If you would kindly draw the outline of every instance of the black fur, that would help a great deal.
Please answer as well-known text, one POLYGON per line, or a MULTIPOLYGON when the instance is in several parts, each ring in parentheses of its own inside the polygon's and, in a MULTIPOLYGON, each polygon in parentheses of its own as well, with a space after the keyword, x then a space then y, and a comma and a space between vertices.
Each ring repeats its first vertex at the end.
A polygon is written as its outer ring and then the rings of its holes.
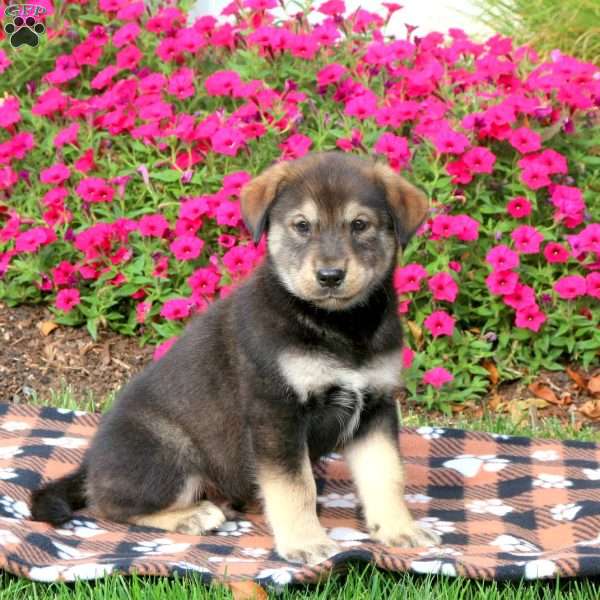
MULTIPOLYGON (((170 351, 160 361, 152 363, 122 390, 110 411, 105 415, 85 458, 85 466, 74 474, 47 485, 32 495, 32 518, 60 525, 87 502, 102 516, 120 521, 166 509, 174 502, 189 476, 201 476, 204 496, 222 499, 236 506, 256 497, 256 463, 277 465, 292 473, 299 471, 303 449, 307 446, 312 460, 336 448, 350 412, 335 401, 344 390, 331 389, 302 403, 279 370, 278 355, 292 347, 298 351, 327 353, 353 368, 359 368, 374 358, 400 348, 402 337, 392 279, 395 257, 381 269, 382 276, 366 290, 360 303, 343 310, 326 310, 291 293, 282 282, 270 254, 250 278, 230 296, 211 305, 208 310, 194 319, 170 351)), ((393 438, 397 431, 395 404, 390 396, 367 390, 356 437, 376 426, 393 438)), ((366 203, 382 213, 382 239, 397 248, 393 225, 381 189, 355 174, 349 182, 354 191, 363 189, 366 203)), ((366 243, 367 268, 382 260, 376 245, 366 243)), ((340 198, 332 191, 327 198, 319 198, 326 208, 340 198)))

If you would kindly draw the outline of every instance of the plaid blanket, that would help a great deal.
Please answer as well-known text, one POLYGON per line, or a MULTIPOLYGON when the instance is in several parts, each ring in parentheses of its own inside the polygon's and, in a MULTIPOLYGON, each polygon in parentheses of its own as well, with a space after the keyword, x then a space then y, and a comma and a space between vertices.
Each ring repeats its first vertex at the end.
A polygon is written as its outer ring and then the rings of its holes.
POLYGON ((17 575, 39 581, 49 581, 99 578, 111 573, 160 575, 196 573, 206 581, 238 582, 245 580, 271 585, 316 581, 331 570, 351 560, 373 561, 382 569, 499 580, 600 575, 600 446, 592 443, 550 441, 432 427, 401 430, 400 441, 407 474, 406 499, 416 520, 441 534, 443 542, 439 547, 407 549, 386 547, 371 541, 363 525, 360 506, 343 458, 332 454, 316 465, 319 518, 331 537, 339 542, 344 551, 316 567, 304 567, 283 561, 273 550, 273 540, 261 514, 243 514, 210 535, 198 537, 92 519, 84 511, 61 529, 29 520, 29 493, 43 481, 73 471, 98 423, 99 415, 64 410, 0 404, 0 568, 17 575))

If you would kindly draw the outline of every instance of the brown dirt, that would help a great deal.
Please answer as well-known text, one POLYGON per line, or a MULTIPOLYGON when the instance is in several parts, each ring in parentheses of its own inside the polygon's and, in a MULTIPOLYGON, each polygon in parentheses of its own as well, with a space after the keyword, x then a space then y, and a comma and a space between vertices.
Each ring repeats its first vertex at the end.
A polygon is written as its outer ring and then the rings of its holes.
MULTIPOLYGON (((35 395, 44 402, 68 386, 75 397, 83 402, 93 399, 98 409, 111 393, 115 392, 132 376, 152 360, 153 347, 140 347, 137 338, 123 336, 110 332, 101 332, 98 340, 94 342, 85 328, 78 328, 58 326, 49 332, 43 330, 52 320, 52 315, 47 308, 40 306, 22 306, 10 308, 0 302, 0 402, 25 403, 35 395)), ((593 378, 600 386, 600 369, 585 373, 572 365, 570 372, 542 372, 535 382, 538 386, 534 391, 523 381, 500 383, 491 386, 489 394, 484 399, 452 405, 452 412, 456 418, 479 418, 487 414, 506 414, 516 423, 528 422, 533 425, 541 418, 554 416, 573 426, 591 424, 600 428, 600 393, 594 393, 587 387, 593 378), (550 401, 540 400, 540 394, 550 401)), ((407 400, 402 393, 400 398, 403 408, 420 413, 426 412, 431 420, 443 414, 407 400)), ((492 372, 490 377, 493 384, 495 378, 492 372)))
POLYGON ((22 306, 10 308, 0 302, 0 402, 26 402, 35 395, 41 400, 48 399, 52 392, 59 392, 69 386, 76 398, 87 399, 92 395, 98 403, 104 401, 108 395, 117 390, 134 374, 152 359, 153 347, 139 347, 138 339, 103 331, 95 343, 85 328, 63 327, 59 326, 45 336, 42 330, 42 324, 52 322, 52 315, 47 308, 40 306, 22 306))

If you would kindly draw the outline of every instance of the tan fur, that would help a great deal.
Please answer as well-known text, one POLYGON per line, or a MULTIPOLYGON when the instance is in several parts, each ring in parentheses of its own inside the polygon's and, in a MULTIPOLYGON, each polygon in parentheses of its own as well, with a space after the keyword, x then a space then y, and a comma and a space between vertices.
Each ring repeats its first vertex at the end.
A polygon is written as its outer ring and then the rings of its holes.
POLYGON ((339 550, 336 544, 327 535, 318 520, 316 512, 316 486, 307 452, 305 452, 300 473, 293 475, 276 465, 261 465, 258 469, 258 480, 263 497, 265 513, 273 531, 277 552, 287 560, 314 563, 321 562, 339 550))
POLYGON ((246 184, 242 190, 241 195, 241 201, 242 213, 254 236, 261 222, 269 206, 275 198, 278 187, 284 178, 288 173, 290 168, 288 163, 282 162, 274 165, 267 169, 261 174, 246 184))
POLYGON ((384 186, 389 204, 403 223, 408 233, 412 234, 426 218, 429 206, 429 202, 425 194, 406 180, 387 165, 382 163, 377 163, 373 165, 372 176, 384 186))
POLYGON ((346 448, 344 452, 358 490, 368 528, 374 538, 386 544, 405 546, 429 546, 440 542, 435 534, 423 529, 413 521, 404 501, 404 479, 403 470, 397 447, 391 439, 381 431, 376 430, 352 442, 346 448))
POLYGON ((217 528, 225 522, 226 518, 221 509, 209 501, 204 501, 195 506, 184 508, 163 511, 147 515, 131 517, 130 522, 136 525, 143 526, 153 527, 169 531, 194 535, 202 535, 208 531, 217 528))
POLYGON ((343 220, 348 224, 357 219, 362 219, 372 224, 377 223, 377 217, 372 211, 355 200, 349 200, 343 207, 343 220))

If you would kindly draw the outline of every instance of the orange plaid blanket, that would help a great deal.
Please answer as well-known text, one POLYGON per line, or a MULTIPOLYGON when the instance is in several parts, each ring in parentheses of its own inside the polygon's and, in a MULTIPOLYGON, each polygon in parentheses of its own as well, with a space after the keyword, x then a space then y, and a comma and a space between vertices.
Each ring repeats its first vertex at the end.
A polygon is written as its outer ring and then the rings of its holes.
POLYGON ((407 474, 406 499, 416 519, 443 536, 440 547, 407 549, 386 547, 371 541, 363 526, 361 508, 342 457, 332 454, 316 465, 319 516, 330 537, 338 541, 344 551, 316 567, 304 567, 284 561, 275 552, 268 528, 261 514, 241 514, 210 535, 198 537, 92 519, 84 511, 61 529, 29 520, 29 495, 41 482, 70 472, 78 463, 98 423, 99 415, 64 410, 0 404, 0 569, 34 580, 47 581, 99 578, 114 573, 150 575, 195 574, 207 581, 233 582, 247 580, 270 586, 313 581, 351 560, 373 561, 382 569, 499 580, 600 575, 600 445, 573 441, 550 441, 432 427, 401 430, 400 441, 407 474))

